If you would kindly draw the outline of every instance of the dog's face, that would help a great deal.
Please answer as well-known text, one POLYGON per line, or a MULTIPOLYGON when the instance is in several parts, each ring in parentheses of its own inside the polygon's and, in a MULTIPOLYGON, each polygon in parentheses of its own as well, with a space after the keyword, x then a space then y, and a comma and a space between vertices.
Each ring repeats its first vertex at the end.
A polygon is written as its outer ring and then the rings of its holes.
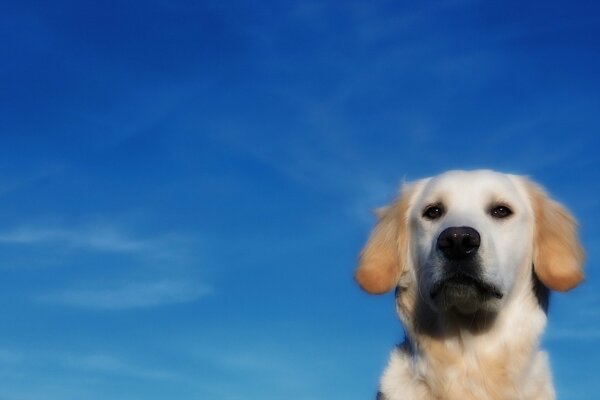
POLYGON ((518 290, 532 290, 531 277, 533 264, 537 276, 544 285, 552 289, 564 291, 576 286, 583 278, 582 270, 583 254, 576 235, 574 220, 561 205, 549 199, 542 189, 522 177, 483 170, 479 171, 453 171, 408 185, 399 199, 381 212, 379 221, 361 255, 356 275, 357 282, 369 293, 383 293, 397 286, 416 286, 421 299, 438 313, 455 311, 465 315, 481 310, 495 312, 518 290))
POLYGON ((441 311, 453 309, 462 313, 471 313, 481 309, 494 312, 510 294, 518 278, 523 275, 522 269, 527 268, 527 260, 531 259, 533 234, 533 212, 526 194, 510 176, 486 171, 471 172, 453 171, 423 182, 421 192, 415 196, 409 215, 410 242, 412 257, 420 292, 432 308, 441 311))

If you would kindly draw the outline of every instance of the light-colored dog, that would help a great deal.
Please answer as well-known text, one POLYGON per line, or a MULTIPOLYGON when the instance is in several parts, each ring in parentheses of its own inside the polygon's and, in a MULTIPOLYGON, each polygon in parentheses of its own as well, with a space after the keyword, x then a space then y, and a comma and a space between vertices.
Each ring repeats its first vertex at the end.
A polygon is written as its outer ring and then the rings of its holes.
POLYGON ((584 254, 577 237, 575 221, 564 207, 549 198, 542 188, 523 177, 484 170, 472 171, 453 171, 405 185, 400 196, 394 203, 378 212, 379 220, 361 254, 355 276, 362 289, 373 294, 381 294, 396 288, 397 311, 405 329, 406 341, 394 349, 380 383, 378 399, 393 400, 547 400, 555 397, 547 356, 539 347, 539 339, 545 325, 549 289, 567 291, 582 282, 584 254))

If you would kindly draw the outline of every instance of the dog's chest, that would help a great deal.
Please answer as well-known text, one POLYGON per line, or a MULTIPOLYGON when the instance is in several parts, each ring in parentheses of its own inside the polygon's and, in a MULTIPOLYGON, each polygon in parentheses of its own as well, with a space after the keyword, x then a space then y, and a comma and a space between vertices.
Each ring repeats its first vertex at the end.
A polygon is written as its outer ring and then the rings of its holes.
MULTIPOLYGON (((554 395, 551 383, 546 355, 542 352, 514 354, 518 350, 509 346, 498 351, 464 353, 456 351, 451 347, 438 348, 434 345, 428 348, 427 356, 415 354, 405 348, 398 348, 392 353, 390 361, 381 381, 381 390, 385 400, 508 400, 553 399, 554 395)), ((435 345, 443 346, 439 342, 435 345)))

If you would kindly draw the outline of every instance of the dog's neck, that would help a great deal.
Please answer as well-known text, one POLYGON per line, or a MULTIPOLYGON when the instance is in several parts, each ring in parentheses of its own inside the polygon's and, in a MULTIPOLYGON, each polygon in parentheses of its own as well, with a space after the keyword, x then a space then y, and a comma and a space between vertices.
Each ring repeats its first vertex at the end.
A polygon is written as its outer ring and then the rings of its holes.
POLYGON ((462 399, 492 399, 537 398, 514 392, 518 387, 541 393, 542 398, 553 398, 552 387, 532 387, 531 382, 546 381, 538 378, 538 374, 549 374, 544 360, 538 361, 545 356, 538 349, 539 338, 546 323, 545 311, 541 308, 534 292, 530 290, 519 290, 508 299, 498 314, 479 312, 468 316, 450 313, 442 314, 436 312, 426 305, 415 290, 397 290, 397 309, 406 331, 407 339, 401 348, 412 361, 406 364, 407 374, 417 381, 423 382, 423 390, 429 393, 425 398, 462 399))

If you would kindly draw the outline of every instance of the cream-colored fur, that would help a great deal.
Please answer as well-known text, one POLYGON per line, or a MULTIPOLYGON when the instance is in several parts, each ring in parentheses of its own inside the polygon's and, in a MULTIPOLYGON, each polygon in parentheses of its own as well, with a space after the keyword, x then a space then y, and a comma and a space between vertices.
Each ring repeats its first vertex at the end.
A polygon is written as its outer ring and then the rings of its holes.
POLYGON ((481 170, 477 171, 454 171, 406 185, 400 197, 391 205, 379 212, 379 221, 360 256, 356 280, 368 293, 381 294, 396 287, 397 311, 406 331, 406 341, 393 350, 380 383, 381 397, 388 400, 546 400, 555 398, 547 356, 539 347, 539 338, 546 324, 546 314, 534 289, 534 281, 544 292, 546 288, 563 291, 573 288, 583 279, 583 251, 578 241, 574 219, 561 205, 551 200, 541 188, 523 177, 481 170), (479 253, 483 278, 501 291, 503 297, 490 299, 472 313, 462 314, 440 309, 431 299, 428 293, 443 268, 435 243, 441 231, 452 226, 472 226, 482 235, 479 253), (423 210, 432 203, 444 205, 444 216, 433 221, 423 218, 423 210), (504 220, 490 217, 490 207, 494 204, 507 205, 514 213, 504 220))

